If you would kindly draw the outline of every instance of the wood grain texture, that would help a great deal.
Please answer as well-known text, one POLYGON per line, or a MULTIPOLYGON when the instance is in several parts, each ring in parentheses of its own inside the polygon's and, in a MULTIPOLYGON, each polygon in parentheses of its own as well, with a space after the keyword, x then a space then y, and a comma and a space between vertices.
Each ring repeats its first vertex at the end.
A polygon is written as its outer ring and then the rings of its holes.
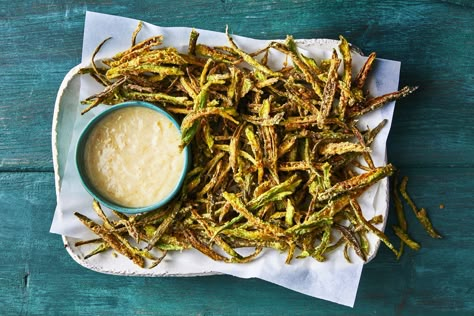
MULTIPOLYGON (((473 74, 474 25, 472 1, 461 0, 447 1, 281 1, 273 0, 221 1, 199 0, 177 5, 175 1, 143 1, 132 3, 123 0, 110 2, 45 0, 22 2, 0 0, 0 27, 2 31, 0 55, 0 211, 2 218, 0 233, 0 315, 86 314, 215 315, 304 315, 308 314, 337 315, 431 315, 474 314, 473 236, 474 148, 474 89, 473 74), (220 31, 228 24, 233 33, 263 39, 283 38, 287 33, 299 38, 336 38, 341 33, 366 53, 376 50, 378 57, 402 61, 401 84, 420 85, 416 94, 398 102, 388 145, 389 159, 410 177, 409 190, 417 203, 427 208, 435 226, 445 238, 434 241, 424 232, 410 212, 408 216, 410 234, 423 245, 419 252, 408 251, 398 263, 386 248, 382 247, 377 257, 364 268, 355 308, 351 309, 296 293, 256 279, 244 280, 226 276, 191 278, 137 278, 103 275, 84 269, 67 256, 59 237, 48 233, 55 205, 50 142, 52 113, 57 90, 64 75, 80 61, 85 10, 132 17, 163 26, 188 26, 220 31)), ((393 239, 390 224, 396 219, 390 216, 388 234, 393 239)))
MULTIPOLYGON (((59 236, 48 233, 55 204, 53 177, 50 173, 0 173, 2 224, 0 232, 0 310, 2 315, 31 314, 106 314, 116 312, 120 314, 183 315, 303 315, 307 314, 338 315, 447 314, 466 314, 474 310, 472 296, 474 277, 470 269, 474 263, 472 252, 474 217, 466 216, 472 212, 472 207, 464 202, 472 197, 474 170, 456 169, 405 169, 404 173, 411 177, 408 188, 418 205, 427 207, 434 225, 445 238, 438 240, 431 239, 423 230, 412 213, 407 213, 409 230, 413 238, 422 244, 420 252, 407 251, 398 263, 388 249, 382 246, 377 257, 365 267, 354 309, 308 297, 256 279, 245 280, 227 276, 220 276, 189 278, 156 278, 122 277, 99 274, 83 268, 75 263, 64 250, 59 236), (445 204, 445 209, 439 209, 440 202, 445 204)), ((395 219, 392 212, 389 218, 389 226, 395 219)), ((395 236, 388 229, 389 236, 393 241, 395 236)))

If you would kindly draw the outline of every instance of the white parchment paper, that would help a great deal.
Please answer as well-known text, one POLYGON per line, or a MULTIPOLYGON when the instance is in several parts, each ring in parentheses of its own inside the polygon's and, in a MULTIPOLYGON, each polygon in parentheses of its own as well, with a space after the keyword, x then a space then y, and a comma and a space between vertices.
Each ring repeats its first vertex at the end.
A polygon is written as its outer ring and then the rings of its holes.
MULTIPOLYGON (((322 263, 310 258, 304 260, 294 259, 290 265, 284 264, 286 255, 267 248, 258 259, 248 264, 229 264, 214 261, 194 250, 171 254, 159 265, 152 270, 155 275, 185 275, 218 272, 245 278, 256 277, 282 286, 298 292, 353 307, 364 262, 353 256, 353 264, 347 263, 340 250, 330 254, 327 261, 322 263)), ((89 120, 102 111, 105 107, 99 106, 82 117, 80 114, 81 105, 72 106, 70 111, 75 111, 74 126, 60 126, 63 129, 72 129, 72 136, 66 159, 64 173, 60 183, 58 201, 50 232, 77 238, 92 238, 93 236, 73 215, 73 211, 78 211, 92 218, 97 219, 91 207, 92 199, 82 187, 75 165, 74 156, 76 143, 79 135, 89 120)), ((98 44, 108 37, 113 37, 104 46, 96 58, 106 58, 130 47, 132 34, 136 27, 138 20, 90 12, 86 13, 82 59, 83 65, 89 65, 91 56, 98 44)), ((400 62, 378 59, 368 86, 372 95, 376 96, 397 90, 400 67, 400 62)), ((386 163, 386 142, 393 113, 394 102, 365 116, 359 123, 363 127, 374 127, 383 119, 388 119, 388 123, 377 137, 372 149, 372 155, 375 165, 380 166, 386 163)), ((177 27, 160 27, 145 23, 138 37, 139 41, 158 34, 164 35, 164 46, 173 46, 186 52, 191 28, 177 27)), ((387 181, 382 181, 366 192, 360 199, 364 214, 368 219, 381 213, 386 218, 388 207, 387 181)), ((306 55, 319 59, 331 57, 331 50, 325 40, 300 40, 300 46, 306 55)), ((213 46, 226 45, 227 41, 224 33, 199 30, 199 42, 213 46)), ((247 51, 254 51, 267 45, 268 40, 258 40, 232 35, 238 46, 247 51)), ((81 83, 80 95, 82 99, 103 89, 95 81, 84 76, 81 83)), ((358 71, 365 61, 365 57, 353 54, 354 73, 358 71)), ((369 236, 374 256, 379 241, 373 236, 369 236)), ((282 62, 282 57, 274 52, 270 57, 277 64, 282 62)), ((91 260, 105 260, 106 264, 114 264, 109 259, 100 259, 108 254, 97 256, 91 260)), ((384 228, 385 223, 379 226, 384 228)))

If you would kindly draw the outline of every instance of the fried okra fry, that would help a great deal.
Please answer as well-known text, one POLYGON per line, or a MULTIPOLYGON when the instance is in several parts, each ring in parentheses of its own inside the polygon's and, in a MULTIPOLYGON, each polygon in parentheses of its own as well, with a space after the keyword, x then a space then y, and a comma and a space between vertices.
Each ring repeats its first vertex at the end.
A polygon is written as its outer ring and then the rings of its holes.
MULTIPOLYGON (((192 152, 192 161, 180 193, 167 205, 148 213, 130 216, 114 212, 114 217, 107 217, 98 203, 94 201, 94 208, 104 224, 98 225, 83 215, 75 214, 86 226, 98 235, 98 246, 89 253, 88 257, 113 249, 143 268, 149 260, 151 268, 158 265, 167 253, 194 248, 214 260, 232 263, 245 263, 257 259, 263 248, 272 248, 287 253, 285 262, 311 257, 319 261, 327 260, 329 253, 339 248, 349 260, 351 247, 364 262, 368 259, 370 246, 366 234, 375 233, 394 253, 398 254, 385 235, 373 225, 381 218, 366 220, 356 200, 373 184, 392 174, 395 169, 392 165, 376 166, 370 157, 375 137, 387 122, 383 121, 373 129, 358 130, 357 118, 390 102, 410 94, 415 88, 406 87, 399 91, 380 96, 372 96, 363 90, 375 59, 375 54, 371 54, 357 76, 353 77, 351 48, 347 40, 341 36, 339 45, 329 60, 318 60, 306 55, 291 36, 280 42, 273 42, 253 52, 243 51, 226 29, 228 46, 214 46, 200 42, 199 32, 191 30, 188 47, 183 51, 163 46, 164 37, 159 34, 137 43, 142 24, 139 24, 132 36, 130 48, 102 61, 105 67, 99 68, 93 59, 92 66, 81 71, 85 75, 91 75, 105 87, 103 91, 86 99, 86 112, 101 103, 112 105, 129 100, 145 100, 172 112, 181 124, 181 147, 189 146, 192 152), (274 54, 280 54, 287 62, 279 69, 272 68, 274 54), (246 258, 237 251, 242 247, 251 247, 256 250, 246 258)), ((409 246, 416 249, 418 244, 408 237, 405 224, 401 222, 394 231, 409 246)), ((433 233, 424 209, 416 210, 417 217, 433 233)), ((102 42, 94 53, 94 59, 102 46, 102 42)))

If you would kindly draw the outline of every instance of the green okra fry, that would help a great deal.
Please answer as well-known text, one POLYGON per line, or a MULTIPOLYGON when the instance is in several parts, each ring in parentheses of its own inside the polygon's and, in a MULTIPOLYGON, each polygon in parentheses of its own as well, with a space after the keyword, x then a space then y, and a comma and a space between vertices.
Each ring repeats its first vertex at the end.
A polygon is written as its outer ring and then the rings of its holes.
POLYGON ((86 260, 93 256, 103 252, 111 248, 109 244, 106 242, 102 242, 101 244, 92 251, 88 253, 88 254, 84 256, 84 260, 86 260))
POLYGON ((245 134, 254 155, 258 170, 257 181, 259 184, 263 182, 264 168, 263 155, 261 145, 259 139, 255 134, 252 126, 250 125, 245 127, 245 134))
POLYGON ((404 230, 400 227, 395 225, 392 227, 395 233, 403 242, 404 243, 412 249, 417 251, 418 250, 422 247, 416 242, 411 239, 405 230, 404 230))
POLYGON ((246 62, 251 66, 260 71, 270 76, 277 77, 283 76, 282 75, 282 74, 274 71, 260 63, 256 60, 249 54, 239 49, 228 32, 228 29, 226 29, 226 33, 228 41, 232 49, 232 51, 238 55, 246 62))
POLYGON ((287 225, 292 226, 294 222, 295 208, 291 199, 292 198, 288 198, 287 200, 285 216, 285 221, 287 225))
POLYGON ((440 235, 435 231, 433 226, 427 215, 426 209, 422 208, 419 211, 418 209, 411 198, 408 194, 406 188, 408 180, 408 177, 404 176, 400 184, 400 189, 399 189, 401 194, 412 209, 416 216, 427 232, 432 238, 442 238, 442 236, 440 235))
POLYGON ((197 110, 196 110, 188 114, 182 121, 181 128, 183 132, 190 128, 194 123, 196 121, 208 116, 217 115, 230 121, 236 124, 240 123, 233 117, 238 115, 234 108, 214 107, 209 107, 197 110))
POLYGON ((303 73, 305 78, 310 84, 316 94, 321 98, 323 97, 323 94, 321 86, 317 79, 318 71, 319 70, 315 64, 316 63, 311 63, 309 58, 304 58, 300 53, 298 49, 296 44, 291 36, 287 36, 286 45, 278 43, 272 43, 272 46, 282 51, 287 53, 291 58, 295 66, 303 73))
POLYGON ((199 33, 194 29, 193 28, 190 34, 188 49, 188 54, 191 55, 195 55, 196 53, 196 46, 199 35, 199 33))
POLYGON ((324 226, 323 231, 323 236, 322 236, 320 244, 316 247, 310 252, 310 256, 321 262, 325 261, 324 253, 325 253, 330 241, 331 237, 331 233, 332 223, 328 223, 328 224, 324 226))
POLYGON ((146 248, 147 250, 151 250, 154 246, 166 232, 172 224, 174 220, 180 211, 184 212, 181 207, 182 206, 182 202, 178 199, 170 208, 170 210, 167 216, 157 229, 152 237, 148 242, 148 246, 146 248))
POLYGON ((427 209, 421 208, 419 212, 417 213, 417 217, 422 224, 425 228, 429 235, 433 238, 438 238, 438 239, 442 238, 442 236, 436 232, 431 222, 428 217, 426 210, 427 209))
POLYGON ((352 263, 349 253, 349 244, 347 241, 344 246, 344 250, 343 253, 344 257, 348 263, 352 263))
POLYGON ((251 223, 257 226, 261 226, 263 230, 268 232, 276 236, 284 236, 284 231, 280 228, 276 226, 264 221, 253 214, 249 211, 236 195, 232 193, 224 192, 223 196, 231 205, 234 209, 244 217, 251 223))
MULTIPOLYGON (((214 81, 209 81, 204 84, 201 88, 199 93, 194 100, 194 111, 196 111, 204 109, 208 100, 210 86, 216 84, 218 85, 226 83, 221 80, 216 80, 214 81)), ((181 147, 186 147, 192 140, 196 134, 200 126, 200 121, 194 120, 191 126, 184 130, 182 126, 182 142, 181 147)), ((187 115, 189 116, 195 113, 191 113, 187 115)))
POLYGON ((392 175, 395 169, 390 163, 386 166, 377 168, 373 170, 340 182, 323 192, 318 195, 318 200, 324 200, 333 198, 338 195, 346 192, 353 191, 369 186, 385 177, 392 175))
POLYGON ((233 54, 228 54, 230 53, 226 52, 201 44, 197 44, 195 50, 196 55, 199 55, 207 57, 220 62, 230 63, 234 62, 238 60, 238 56, 233 54))
POLYGON ((301 182, 297 175, 293 175, 285 181, 279 184, 274 186, 268 190, 257 197, 253 199, 247 204, 248 208, 252 211, 256 210, 262 207, 266 204, 270 202, 275 201, 279 198, 281 199, 280 193, 284 193, 289 195, 294 192, 301 182))
POLYGON ((113 230, 115 229, 114 225, 112 224, 106 215, 103 211, 98 201, 94 199, 92 204, 93 208, 93 209, 99 217, 103 222, 103 225, 106 229, 113 230))
POLYGON ((408 227, 406 219, 402 202, 398 192, 399 188, 398 183, 398 179, 397 175, 395 175, 393 181, 393 188, 392 193, 393 191, 394 203, 395 209, 398 221, 399 228, 405 232, 407 231, 408 227))

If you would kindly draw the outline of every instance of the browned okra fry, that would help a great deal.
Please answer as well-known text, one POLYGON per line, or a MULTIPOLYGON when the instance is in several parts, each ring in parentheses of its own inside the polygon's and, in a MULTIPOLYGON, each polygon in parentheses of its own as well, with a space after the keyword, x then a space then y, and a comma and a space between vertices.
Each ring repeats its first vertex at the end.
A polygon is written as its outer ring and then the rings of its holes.
POLYGON ((77 247, 88 244, 94 243, 98 243, 104 241, 100 238, 95 238, 93 239, 85 240, 81 240, 74 243, 75 246, 77 247))
POLYGON ((289 101, 293 103, 297 106, 302 108, 314 115, 319 115, 319 111, 315 105, 315 99, 313 95, 301 95, 304 90, 304 85, 295 85, 295 79, 291 76, 286 82, 284 86, 286 90, 285 96, 287 97, 289 101))
POLYGON ((358 89, 363 89, 364 86, 369 73, 372 68, 373 63, 376 58, 376 53, 372 52, 368 57, 362 68, 360 70, 354 81, 354 87, 358 89))
POLYGON ((221 175, 221 171, 223 163, 221 159, 217 164, 213 174, 212 175, 210 179, 205 185, 202 189, 202 190, 197 193, 197 197, 201 198, 205 196, 205 194, 212 190, 215 186, 216 185, 220 175, 221 175))
POLYGON ((158 258, 157 257, 149 267, 149 269, 152 269, 161 263, 162 261, 166 256, 168 252, 169 251, 165 250, 161 253, 163 254, 158 258))
POLYGON ((278 158, 279 158, 287 153, 292 149, 296 142, 297 138, 296 134, 291 136, 283 140, 278 147, 278 155, 277 153, 278 158))
POLYGON ((157 35, 159 36, 154 36, 143 41, 135 45, 129 49, 125 51, 119 53, 112 57, 114 61, 109 64, 112 67, 119 65, 132 59, 140 55, 149 50, 153 47, 161 45, 163 41, 163 35, 157 35))
POLYGON ((259 138, 257 138, 251 125, 250 125, 245 128, 245 133, 248 141, 252 149, 255 158, 258 175, 257 176, 257 182, 258 184, 262 183, 263 179, 264 171, 264 164, 262 159, 263 157, 262 149, 260 143, 259 138))
POLYGON ((140 255, 133 251, 132 247, 128 247, 121 241, 123 240, 118 239, 118 235, 114 234, 102 226, 97 224, 91 220, 87 217, 75 211, 74 215, 79 218, 79 220, 97 235, 101 237, 109 246, 119 253, 125 256, 133 261, 134 263, 143 268, 145 264, 144 259, 140 255))
POLYGON ((352 58, 348 41, 343 36, 339 36, 340 40, 339 49, 342 55, 344 68, 343 77, 344 89, 341 89, 339 103, 338 105, 339 119, 344 120, 347 104, 348 106, 350 96, 349 94, 351 89, 352 73, 352 58))
POLYGON ((132 34, 131 47, 134 47, 136 44, 136 39, 143 26, 143 22, 141 21, 140 20, 136 28, 132 34))
POLYGON ((210 238, 229 255, 235 259, 237 260, 242 259, 242 256, 238 253, 228 244, 221 238, 216 234, 213 233, 214 229, 198 214, 196 210, 192 209, 191 208, 191 213, 193 218, 203 227, 205 232, 208 234, 209 238, 210 238))
POLYGON ((362 170, 367 171, 367 172, 372 170, 372 168, 366 166, 359 162, 354 160, 355 161, 351 161, 351 164, 356 167, 362 170))
POLYGON ((328 73, 328 79, 324 88, 323 97, 320 111, 318 119, 318 128, 321 129, 324 127, 326 118, 328 117, 331 111, 336 91, 338 74, 337 71, 341 60, 337 58, 337 54, 334 50, 332 55, 330 67, 328 73))
MULTIPOLYGON (((139 243, 140 239, 140 233, 138 228, 135 223, 135 216, 131 216, 127 219, 123 219, 118 222, 122 224, 123 224, 127 230, 128 233, 131 238, 137 243, 139 243)), ((118 213, 120 212, 115 212, 118 213)))
POLYGON ((265 162, 266 167, 270 174, 270 175, 274 182, 276 184, 280 183, 279 177, 277 169, 278 149, 277 138, 274 126, 260 126, 260 132, 263 137, 264 150, 265 162))
POLYGON ((371 156, 369 153, 370 151, 370 147, 368 147, 363 136, 356 126, 355 125, 351 125, 351 129, 354 135, 355 135, 361 146, 365 147, 369 149, 369 151, 366 151, 362 152, 362 156, 366 162, 370 169, 375 169, 375 166, 371 156))
POLYGON ((381 96, 370 99, 363 103, 358 105, 355 105, 349 109, 349 117, 353 118, 361 116, 367 113, 375 110, 392 101, 405 97, 415 91, 418 87, 416 86, 412 87, 406 86, 400 90, 396 92, 389 93, 381 96))
POLYGON ((344 226, 339 224, 335 224, 332 226, 341 232, 343 237, 346 241, 355 251, 358 256, 365 262, 367 261, 367 258, 365 254, 362 250, 358 240, 357 239, 354 235, 354 233, 344 226))
POLYGON ((104 100, 111 94, 115 93, 115 91, 128 79, 125 77, 123 77, 111 85, 107 86, 104 91, 92 97, 96 99, 85 109, 81 111, 81 115, 85 114, 86 113, 98 105, 104 100))
POLYGON ((104 86, 109 86, 110 84, 106 77, 100 72, 99 71, 95 63, 95 57, 100 50, 103 45, 109 40, 112 38, 110 37, 108 37, 99 44, 94 51, 91 57, 91 62, 92 68, 94 71, 96 78, 97 78, 101 81, 104 86))
POLYGON ((368 130, 364 136, 364 139, 367 146, 370 146, 373 142, 378 133, 379 133, 386 124, 389 121, 386 119, 384 119, 373 129, 368 130))
POLYGON ((359 222, 369 231, 376 235, 398 258, 398 252, 390 242, 385 234, 374 226, 368 221, 365 218, 363 214, 359 204, 355 199, 351 199, 350 204, 359 222))
POLYGON ((234 174, 234 175, 237 173, 238 165, 239 147, 241 134, 245 127, 245 124, 240 124, 234 132, 230 141, 229 146, 229 163, 234 174))
POLYGON ((208 246, 199 240, 196 236, 191 229, 185 229, 183 232, 187 239, 193 247, 194 248, 207 256, 212 259, 216 261, 226 261, 227 258, 219 254, 213 250, 208 246))
POLYGON ((339 155, 352 152, 353 153, 366 153, 370 152, 370 148, 365 147, 363 144, 359 144, 348 142, 333 142, 335 143, 330 143, 324 144, 319 147, 319 153, 324 156, 339 155))

